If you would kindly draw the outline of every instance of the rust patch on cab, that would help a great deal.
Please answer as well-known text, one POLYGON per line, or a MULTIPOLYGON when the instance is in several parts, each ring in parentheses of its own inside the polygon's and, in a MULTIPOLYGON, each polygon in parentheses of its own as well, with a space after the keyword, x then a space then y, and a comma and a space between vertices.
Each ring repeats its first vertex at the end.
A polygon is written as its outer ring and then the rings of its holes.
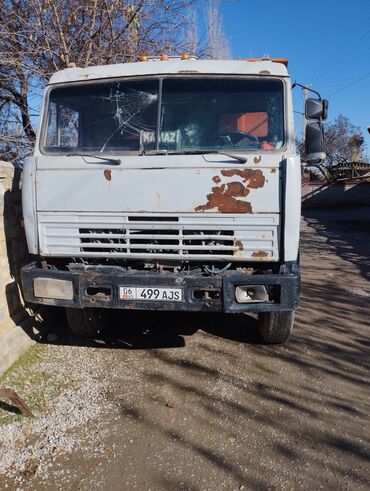
POLYGON ((252 169, 223 169, 221 172, 222 175, 226 177, 240 176, 242 178, 243 182, 248 183, 246 188, 252 188, 254 189, 263 187, 265 183, 265 177, 261 169, 256 170, 252 169))
POLYGON ((255 164, 257 164, 261 162, 262 158, 261 154, 258 158, 256 155, 253 160, 255 164))
POLYGON ((239 251, 242 251, 244 249, 243 244, 240 240, 236 240, 235 242, 235 246, 239 248, 239 251))
POLYGON ((111 170, 107 169, 105 170, 104 171, 104 176, 106 180, 111 181, 112 177, 111 170))
MULTIPOLYGON (((234 181, 227 184, 226 185, 226 190, 224 191, 224 195, 228 197, 244 197, 248 195, 249 191, 242 183, 238 181, 234 181)), ((221 187, 225 186, 225 184, 224 183, 221 187)))
POLYGON ((276 168, 272 168, 270 171, 270 173, 276 173, 276 168))
MULTIPOLYGON (((221 174, 225 177, 231 177, 238 176, 242 178, 242 181, 234 181, 227 183, 223 183, 219 186, 213 187, 210 194, 207 195, 207 203, 196 207, 194 211, 199 212, 215 209, 220 212, 227 213, 252 213, 252 207, 251 203, 241 198, 247 197, 250 192, 249 188, 254 189, 263 187, 265 183, 265 178, 261 170, 247 169, 222 169, 221 174)), ((218 184, 222 181, 221 176, 215 176, 211 179, 218 184)))
POLYGON ((269 253, 265 251, 259 250, 261 251, 255 251, 250 255, 253 257, 258 257, 260 258, 269 256, 269 253))
POLYGON ((211 193, 207 195, 208 202, 204 205, 200 205, 195 208, 195 211, 204 211, 212 209, 216 209, 220 212, 229 213, 252 213, 251 203, 236 198, 248 196, 249 190, 238 181, 227 184, 223 184, 219 187, 213 187, 211 193))

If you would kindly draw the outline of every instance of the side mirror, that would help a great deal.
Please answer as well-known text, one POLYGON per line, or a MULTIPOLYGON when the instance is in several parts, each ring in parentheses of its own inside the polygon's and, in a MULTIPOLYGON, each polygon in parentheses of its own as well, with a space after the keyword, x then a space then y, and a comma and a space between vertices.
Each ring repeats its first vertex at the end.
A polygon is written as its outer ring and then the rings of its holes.
POLYGON ((306 124, 305 135, 305 159, 309 164, 319 163, 325 159, 326 157, 325 145, 323 129, 321 122, 310 122, 306 124))
POLYGON ((325 99, 321 99, 307 98, 305 104, 305 118, 309 120, 326 120, 328 113, 328 101, 325 99))

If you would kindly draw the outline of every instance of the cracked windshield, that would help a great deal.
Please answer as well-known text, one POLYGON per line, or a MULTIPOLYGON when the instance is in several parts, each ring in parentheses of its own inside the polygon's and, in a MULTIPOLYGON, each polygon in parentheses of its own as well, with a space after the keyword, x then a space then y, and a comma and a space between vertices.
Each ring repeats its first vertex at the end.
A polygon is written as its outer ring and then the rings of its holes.
POLYGON ((221 151, 225 150, 248 151, 256 149, 273 151, 282 147, 284 141, 283 86, 280 80, 258 80, 237 78, 169 78, 162 80, 122 81, 55 88, 50 92, 48 114, 44 148, 48 152, 113 152, 157 152, 181 153, 221 151))

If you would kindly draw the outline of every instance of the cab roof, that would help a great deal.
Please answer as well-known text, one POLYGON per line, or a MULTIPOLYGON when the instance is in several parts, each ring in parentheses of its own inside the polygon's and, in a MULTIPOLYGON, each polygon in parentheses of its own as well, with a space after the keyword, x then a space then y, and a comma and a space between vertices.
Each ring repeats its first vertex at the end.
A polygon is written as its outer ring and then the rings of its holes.
POLYGON ((150 60, 146 61, 119 64, 95 66, 84 68, 67 68, 57 72, 51 76, 48 85, 64 83, 113 78, 140 76, 161 75, 176 75, 180 74, 187 75, 195 74, 214 75, 218 74, 223 75, 268 75, 282 77, 288 77, 287 67, 282 63, 279 63, 268 60, 255 61, 239 60, 224 60, 170 59, 165 61, 150 60))

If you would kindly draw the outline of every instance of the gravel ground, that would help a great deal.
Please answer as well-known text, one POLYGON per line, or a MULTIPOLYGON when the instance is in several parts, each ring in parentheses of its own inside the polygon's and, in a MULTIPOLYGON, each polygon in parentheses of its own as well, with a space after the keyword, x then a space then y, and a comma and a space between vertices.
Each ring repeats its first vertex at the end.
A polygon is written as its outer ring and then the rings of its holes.
MULTIPOLYGON (((36 414, 32 420, 14 414, 10 422, 3 421, 0 438, 0 489, 126 490, 266 490, 293 489, 368 490, 370 486, 369 318, 370 276, 369 246, 370 234, 370 209, 353 210, 311 210, 304 212, 302 257, 303 291, 294 334, 286 346, 264 347, 260 342, 254 317, 199 314, 129 312, 115 316, 105 339, 85 345, 66 334, 64 319, 51 329, 59 335, 57 343, 38 346, 37 356, 31 365, 20 366, 7 375, 7 381, 24 397, 36 414)), ((6 411, 0 407, 0 424, 6 411)))
POLYGON ((63 346, 48 346, 38 351, 37 360, 30 366, 17 368, 10 376, 5 378, 4 383, 20 380, 23 390, 32 398, 35 389, 29 382, 25 387, 23 382, 26 370, 32 370, 32 375, 37 381, 36 391, 42 394, 43 402, 42 407, 35 411, 35 418, 13 418, 18 420, 2 426, 0 436, 0 475, 14 478, 18 485, 34 475, 47 478, 56 456, 65 453, 72 453, 81 442, 78 433, 70 431, 74 428, 79 428, 93 419, 98 419, 102 413, 114 409, 105 396, 107 385, 103 379, 104 367, 102 361, 93 356, 93 349, 85 347, 63 346))

